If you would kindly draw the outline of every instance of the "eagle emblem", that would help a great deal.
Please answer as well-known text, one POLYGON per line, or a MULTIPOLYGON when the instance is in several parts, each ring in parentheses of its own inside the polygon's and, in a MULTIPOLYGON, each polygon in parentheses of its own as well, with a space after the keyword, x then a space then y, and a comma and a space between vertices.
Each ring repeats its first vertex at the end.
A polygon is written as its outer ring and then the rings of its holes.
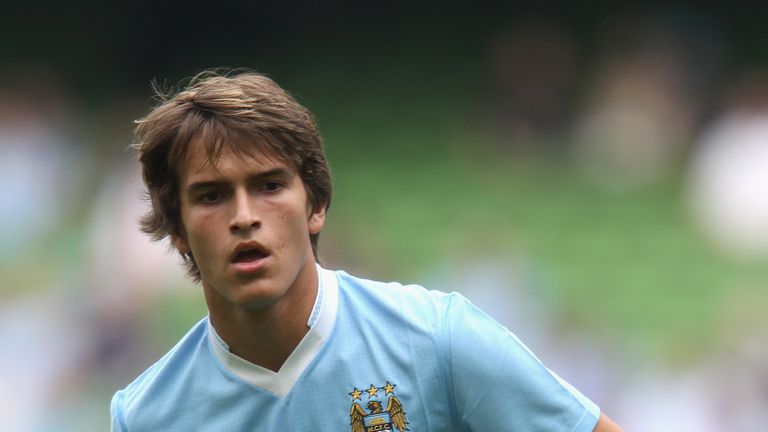
POLYGON ((371 384, 369 388, 362 390, 355 388, 349 394, 352 398, 352 403, 350 411, 351 432, 368 432, 391 431, 396 428, 398 432, 404 432, 409 430, 405 411, 401 402, 395 395, 394 390, 396 384, 391 384, 387 381, 386 385, 381 387, 377 387, 371 384), (380 390, 384 391, 384 397, 388 397, 385 410, 383 407, 382 402, 379 398, 378 394, 380 390), (367 393, 367 402, 364 409, 362 405, 362 394, 367 393))

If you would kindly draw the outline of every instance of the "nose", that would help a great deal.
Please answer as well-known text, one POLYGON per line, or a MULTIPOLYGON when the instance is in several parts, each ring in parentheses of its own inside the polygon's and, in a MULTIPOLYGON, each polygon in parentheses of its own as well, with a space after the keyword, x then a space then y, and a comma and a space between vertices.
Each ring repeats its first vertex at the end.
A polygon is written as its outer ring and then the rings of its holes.
POLYGON ((233 201, 232 217, 230 224, 230 232, 235 233, 242 231, 246 231, 252 228, 258 228, 261 223, 251 197, 246 190, 235 190, 233 201))

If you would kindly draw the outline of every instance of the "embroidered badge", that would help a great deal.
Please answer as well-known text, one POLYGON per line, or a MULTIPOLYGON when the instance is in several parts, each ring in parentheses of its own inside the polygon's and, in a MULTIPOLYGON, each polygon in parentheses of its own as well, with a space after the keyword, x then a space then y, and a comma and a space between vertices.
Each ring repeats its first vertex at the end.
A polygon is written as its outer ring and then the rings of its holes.
POLYGON ((388 431, 396 429, 400 432, 408 431, 408 423, 404 409, 401 402, 396 396, 394 390, 397 384, 390 384, 388 380, 385 386, 377 387, 371 384, 369 388, 361 390, 355 387, 352 392, 348 393, 352 398, 352 405, 350 410, 351 428, 352 432, 365 432, 388 431), (383 408, 382 402, 379 397, 379 390, 384 392, 383 398, 392 395, 388 398, 386 409, 383 408), (361 405, 363 402, 362 396, 367 393, 367 402, 365 406, 368 411, 368 414, 361 405))

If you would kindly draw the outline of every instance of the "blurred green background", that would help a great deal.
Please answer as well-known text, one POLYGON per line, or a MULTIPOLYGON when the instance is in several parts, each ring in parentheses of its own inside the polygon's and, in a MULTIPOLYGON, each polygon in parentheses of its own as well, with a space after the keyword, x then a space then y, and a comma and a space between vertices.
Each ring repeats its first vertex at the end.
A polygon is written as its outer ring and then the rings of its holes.
POLYGON ((552 368, 581 389, 628 430, 759 431, 768 423, 768 349, 766 342, 768 295, 768 40, 762 10, 756 7, 659 5, 532 6, 503 2, 441 4, 317 2, 226 4, 195 3, 63 4, 43 2, 34 8, 19 4, 4 6, 0 43, 0 168, 2 179, 0 266, 0 429, 19 431, 106 430, 109 398, 173 345, 206 312, 198 287, 187 281, 166 245, 152 244, 140 234, 134 220, 143 212, 138 167, 130 150, 132 122, 151 106, 150 81, 171 85, 208 67, 247 67, 270 75, 317 115, 336 182, 330 218, 320 243, 322 263, 370 278, 418 283, 434 289, 462 291, 522 338, 552 368))

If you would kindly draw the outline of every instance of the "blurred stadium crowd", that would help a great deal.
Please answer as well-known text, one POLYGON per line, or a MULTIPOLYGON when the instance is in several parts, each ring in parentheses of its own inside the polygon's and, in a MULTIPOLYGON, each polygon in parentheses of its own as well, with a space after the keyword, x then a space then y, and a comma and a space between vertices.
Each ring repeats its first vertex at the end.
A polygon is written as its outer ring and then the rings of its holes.
MULTIPOLYGON (((679 186, 679 210, 704 247, 725 262, 768 268, 768 66, 735 57, 725 24, 714 15, 658 9, 641 15, 606 14, 586 31, 546 14, 510 19, 476 42, 471 69, 422 58, 412 79, 441 81, 430 70, 452 69, 472 76, 435 85, 437 94, 457 83, 480 82, 477 88, 465 84, 454 101, 464 105, 464 127, 483 142, 453 136, 459 146, 474 146, 497 161, 529 159, 548 160, 553 170, 573 170, 579 180, 611 197, 667 181, 679 186)), ((136 219, 145 210, 137 163, 129 150, 131 121, 145 111, 152 77, 178 80, 177 70, 158 70, 139 77, 146 93, 115 92, 92 106, 51 69, 22 64, 0 68, 0 299, 0 431, 71 431, 107 429, 109 397, 167 349, 184 330, 205 313, 202 301, 166 244, 153 244, 137 230, 136 219)), ((681 364, 633 352, 631 331, 594 337, 588 330, 559 321, 548 299, 529 278, 531 255, 518 250, 514 260, 474 255, 460 259, 434 249, 434 265, 410 276, 430 288, 461 291, 523 338, 549 366, 585 392, 628 431, 763 431, 768 421, 768 348, 764 310, 768 303, 766 272, 718 299, 727 337, 712 336, 713 350, 681 364)), ((333 54, 326 61, 319 55, 312 63, 343 72, 335 83, 311 79, 312 72, 287 61, 270 74, 290 87, 318 115, 333 165, 343 173, 345 164, 365 165, 364 152, 344 152, 345 119, 355 109, 379 102, 362 99, 345 108, 331 108, 337 95, 323 86, 344 90, 344 79, 369 72, 333 54)), ((356 260, 361 248, 378 249, 373 240, 348 241, 343 226, 334 225, 320 243, 329 267, 381 272, 384 278, 402 279, 396 258, 388 257, 389 270, 356 260)), ((403 105, 418 101, 401 86, 408 73, 390 79, 380 71, 361 83, 376 81, 403 105)), ((398 128, 401 117, 377 119, 386 128, 398 128)), ((416 33, 424 47, 441 39, 426 33, 416 33)), ((271 71, 256 58, 238 65, 271 71)), ((366 199, 349 195, 338 198, 364 207, 366 199)), ((554 225, 550 229, 569 236, 569 227, 554 225)), ((182 67, 205 67, 207 57, 182 67)), ((344 219, 339 207, 330 217, 344 219)), ((425 127, 450 127, 438 121, 425 127)), ((602 307, 599 296, 590 303, 602 307)))

